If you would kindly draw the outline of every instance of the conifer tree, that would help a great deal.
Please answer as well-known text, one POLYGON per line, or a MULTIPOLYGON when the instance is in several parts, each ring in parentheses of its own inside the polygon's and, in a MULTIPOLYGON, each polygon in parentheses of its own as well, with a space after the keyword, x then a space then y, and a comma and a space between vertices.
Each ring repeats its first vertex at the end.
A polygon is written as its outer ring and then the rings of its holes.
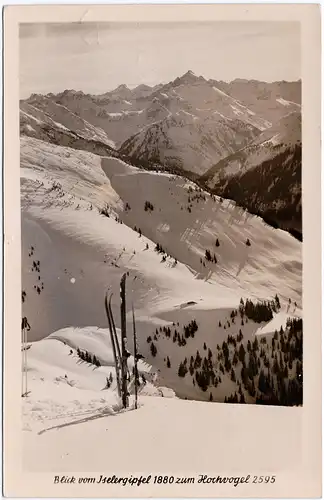
POLYGON ((281 307, 280 301, 278 295, 276 294, 275 298, 276 308, 279 310, 281 307))
POLYGON ((266 379, 263 370, 261 369, 258 382, 258 388, 260 392, 265 393, 266 391, 266 379))
POLYGON ((188 370, 187 369, 184 363, 180 362, 180 364, 178 370, 178 376, 181 377, 185 377, 186 374, 188 370))
POLYGON ((157 349, 154 343, 152 341, 150 348, 152 356, 155 357, 157 353, 157 349))
POLYGON ((238 401, 242 404, 243 404, 247 403, 245 402, 245 398, 243 392, 242 392, 240 396, 240 401, 238 401))
POLYGON ((241 344, 239 350, 239 354, 238 352, 239 359, 241 362, 242 364, 245 360, 245 350, 243 344, 241 344))

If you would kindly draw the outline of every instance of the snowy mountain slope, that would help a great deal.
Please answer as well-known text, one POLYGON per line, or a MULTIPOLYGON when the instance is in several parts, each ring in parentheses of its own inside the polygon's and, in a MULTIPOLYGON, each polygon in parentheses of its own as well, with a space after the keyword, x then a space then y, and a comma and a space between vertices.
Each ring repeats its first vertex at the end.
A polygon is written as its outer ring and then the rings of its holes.
POLYGON ((171 82, 159 89, 159 93, 165 93, 169 95, 175 95, 183 101, 190 103, 191 107, 198 112, 208 112, 211 114, 216 111, 229 119, 237 119, 259 130, 264 130, 272 124, 261 118, 254 113, 238 100, 227 94, 214 84, 207 81, 201 76, 196 76, 192 71, 188 71, 187 73, 171 82))
POLYGON ((125 84, 121 84, 115 89, 105 94, 105 95, 110 97, 113 100, 127 100, 132 98, 132 91, 125 84))
POLYGON ((302 240, 302 190, 301 181, 302 147, 297 145, 279 149, 275 155, 264 161, 254 168, 247 171, 241 175, 227 178, 220 180, 216 188, 217 192, 237 201, 240 205, 245 207, 251 212, 259 215, 275 228, 279 227, 292 233, 297 238, 302 240))
POLYGON ((216 186, 219 179, 229 176, 233 176, 237 174, 242 174, 248 170, 259 165, 266 160, 271 160, 280 151, 288 147, 292 147, 301 142, 301 114, 296 112, 286 115, 271 127, 262 133, 245 147, 223 159, 215 165, 201 177, 201 180, 207 183, 207 186, 212 188, 216 186))
MULTIPOLYGON (((301 245, 287 233, 275 231, 258 218, 251 216, 228 201, 210 197, 182 178, 170 175, 142 171, 113 158, 100 159, 94 155, 56 146, 26 137, 21 137, 21 162, 23 287, 27 295, 22 308, 31 325, 31 338, 37 339, 70 325, 86 327, 90 324, 107 327, 103 304, 103 296, 108 287, 114 292, 113 310, 119 323, 118 287, 122 273, 127 272, 128 312, 134 300, 140 347, 148 362, 161 369, 160 382, 177 390, 182 396, 204 398, 192 385, 179 384, 176 367, 184 353, 183 349, 161 339, 159 343, 159 354, 155 359, 151 352, 147 337, 154 334, 156 328, 179 323, 181 329, 195 318, 199 319, 199 346, 205 341, 212 349, 229 334, 238 333, 236 325, 233 330, 217 326, 220 320, 223 324, 230 316, 231 311, 239 305, 240 298, 272 299, 277 292, 285 308, 289 297, 299 307, 288 314, 300 314, 301 300, 301 245), (206 248, 217 255, 217 264, 205 261, 206 248), (160 244, 171 257, 164 259, 155 250, 156 243, 160 244), (101 216, 97 210, 108 203, 110 217, 101 216), (164 359, 169 354, 173 369, 166 368, 164 359), (154 210, 145 211, 145 202, 149 198, 154 210), (132 229, 135 225, 140 228, 143 236, 132 229), (251 242, 251 247, 246 246, 247 237, 251 242), (219 237, 220 247, 214 244, 219 237)), ((255 334, 260 326, 252 322, 243 330, 247 340, 255 334)), ((188 356, 195 354, 198 344, 191 342, 187 352, 188 356)), ((218 392, 222 398, 226 390, 220 386, 218 392)), ((285 325, 286 315, 279 320, 285 325)))
POLYGON ((35 100, 30 99, 27 103, 23 101, 20 103, 21 127, 21 132, 28 134, 29 129, 26 130, 26 123, 33 128, 33 122, 36 124, 43 122, 54 128, 60 128, 64 130, 69 130, 75 133, 79 136, 92 141, 97 141, 114 148, 115 144, 106 134, 102 129, 94 126, 80 117, 64 106, 56 103, 51 99, 46 96, 38 96, 35 100))
MULTIPOLYGON (((206 193, 195 191, 195 186, 180 177, 143 171, 114 158, 100 159, 87 153, 77 153, 72 150, 52 146, 26 138, 22 140, 22 175, 28 176, 36 170, 42 175, 50 176, 47 182, 52 186, 54 179, 63 186, 64 197, 52 189, 47 198, 40 194, 34 200, 30 199, 31 206, 39 202, 60 212, 57 216, 61 219, 72 213, 74 217, 79 217, 77 207, 90 209, 90 203, 101 207, 106 201, 116 213, 131 228, 141 228, 143 234, 153 241, 161 244, 171 256, 186 264, 195 272, 205 277, 210 273, 210 278, 225 283, 228 275, 235 277, 245 283, 252 282, 254 287, 256 280, 249 276, 248 266, 254 267, 254 258, 268 264, 271 256, 271 264, 273 269, 282 261, 284 254, 281 247, 289 248, 289 259, 297 261, 300 257, 300 244, 284 232, 274 231, 259 218, 249 216, 246 212, 225 200, 214 199, 206 193), (216 252, 220 266, 206 267, 201 266, 200 257, 204 256, 206 248, 216 252), (240 269, 241 261, 237 258, 244 248, 246 238, 251 238, 252 245, 248 250, 249 257, 247 269, 240 269), (149 192, 154 207, 152 211, 147 212, 143 209, 149 192), (217 236, 222 243, 218 249, 215 245, 217 236), (262 241, 269 235, 272 241, 266 244, 262 241), (46 160, 46 171, 42 166, 46 160), (127 202, 131 209, 125 209, 127 202), (74 201, 73 197, 82 198, 74 201), (240 247, 240 253, 235 248, 240 247)), ((102 223, 102 216, 98 219, 96 211, 87 210, 83 217, 94 217, 102 223)), ((110 225, 116 221, 108 219, 104 222, 110 225)))
MULTIPOLYGON (((25 430, 41 431, 52 426, 65 424, 74 420, 102 414, 108 415, 120 410, 120 404, 116 390, 116 383, 115 370, 110 338, 108 330, 101 330, 96 327, 89 327, 84 329, 68 328, 55 332, 45 339, 30 343, 27 355, 27 382, 32 395, 24 400, 23 411, 23 425, 25 430), (97 367, 80 359, 76 350, 86 351, 100 360, 101 366, 97 367), (107 389, 107 377, 111 382, 107 389)), ((144 374, 148 385, 140 387, 140 395, 155 395, 162 394, 151 384, 155 377, 152 367, 141 361, 138 364, 139 373, 144 374)), ((128 359, 128 366, 132 371, 133 361, 133 356, 128 359)), ((172 396, 172 391, 165 391, 166 395, 172 396)))
POLYGON ((236 79, 230 82, 211 80, 209 82, 215 85, 221 90, 243 103, 248 108, 259 116, 273 123, 277 122, 281 118, 288 113, 301 111, 301 81, 293 82, 280 81, 278 82, 264 82, 253 80, 236 79))
MULTIPOLYGON (((107 366, 111 371, 114 366, 114 361, 109 330, 96 327, 74 328, 69 327, 52 333, 46 338, 34 345, 44 344, 44 340, 54 340, 59 342, 62 342, 76 351, 78 349, 86 351, 95 356, 100 361, 101 367, 99 368, 106 369, 107 366)), ((140 360, 138 363, 139 372, 150 373, 152 367, 140 360)), ((131 370, 134 365, 134 360, 131 355, 128 360, 128 365, 131 370)), ((117 335, 120 343, 120 330, 117 328, 117 335)), ((91 384, 93 381, 91 377, 87 383, 91 384)), ((53 352, 51 348, 49 356, 53 356, 53 352)), ((49 359, 49 364, 51 364, 53 360, 49 359)), ((112 389, 115 389, 116 385, 112 385, 112 389)), ((87 384, 86 386, 82 388, 88 388, 87 384)), ((42 361, 44 357, 42 353, 42 361)))
POLYGON ((63 109, 70 115, 64 119, 66 127, 68 122, 73 130, 71 117, 73 117, 74 121, 78 120, 82 123, 90 124, 95 130, 99 129, 104 136, 108 137, 111 144, 119 143, 123 138, 123 133, 126 133, 126 137, 137 130, 137 121, 141 123, 140 110, 134 109, 132 114, 132 106, 123 101, 111 101, 109 98, 107 103, 104 97, 95 98, 82 92, 66 91, 57 95, 51 94, 45 96, 33 95, 27 100, 22 102, 21 106, 31 103, 35 109, 42 108, 45 98, 46 100, 46 111, 55 122, 60 121, 63 109), (123 132, 126 127, 131 127, 130 132, 123 132))
MULTIPOLYGON (((210 196, 191 183, 178 176, 163 175, 132 169, 118 159, 108 158, 102 160, 102 167, 109 178, 113 189, 132 207, 123 216, 123 221, 131 227, 141 228, 143 234, 161 245, 167 253, 184 263, 198 276, 209 281, 226 284, 228 276, 234 277, 238 286, 247 287, 250 282, 252 287, 258 286, 258 294, 263 295, 264 276, 261 280, 251 270, 269 266, 270 260, 274 275, 276 266, 285 259, 281 249, 289 247, 289 255, 296 263, 299 259, 300 244, 283 232, 275 232, 260 219, 253 217, 229 201, 210 196), (206 248, 216 255, 219 263, 215 265, 206 262, 204 267, 199 259, 204 258, 206 248), (147 197, 153 205, 153 210, 145 212, 144 202, 147 197), (246 250, 246 238, 251 238, 252 245, 246 250), (216 238, 219 238, 220 246, 215 245, 216 238)), ((266 287, 272 286, 269 282, 266 287)))
MULTIPOLYGON (((74 122, 78 120, 82 123, 91 124, 90 126, 105 136, 109 137, 110 144, 119 146, 126 139, 136 133, 144 127, 164 118, 170 114, 167 109, 159 104, 157 99, 145 98, 137 97, 137 93, 129 100, 119 97, 114 93, 109 93, 99 96, 88 95, 81 92, 69 91, 65 91, 57 95, 51 94, 44 96, 34 95, 27 100, 21 102, 21 108, 32 105, 32 109, 28 110, 29 114, 37 116, 37 112, 45 106, 46 112, 49 117, 56 122, 62 120, 62 110, 65 110, 71 116, 65 118, 64 124, 67 128, 78 132, 78 129, 72 127, 74 124, 70 118, 73 117, 74 122), (67 126, 71 123, 71 127, 67 126)), ((23 129, 22 132, 28 135, 28 130, 23 129)))
POLYGON ((205 172, 216 159, 220 159, 238 150, 256 137, 261 131, 270 127, 271 123, 262 119, 252 112, 241 103, 208 82, 202 77, 196 77, 191 71, 164 86, 154 93, 154 99, 163 102, 170 111, 169 116, 159 122, 145 128, 134 136, 129 138, 121 145, 120 150, 123 154, 142 161, 159 163, 170 167, 175 166, 201 174, 205 172))
POLYGON ((301 113, 290 113, 282 118, 279 122, 263 133, 259 137, 246 147, 222 160, 215 165, 200 179, 201 183, 216 192, 232 199, 253 213, 257 213, 277 224, 284 229, 301 231, 301 113))
POLYGON ((184 111, 177 112, 156 123, 145 128, 122 144, 119 151, 123 155, 142 162, 160 164, 170 168, 174 167, 200 174, 204 173, 214 161, 228 155, 245 145, 256 136, 256 129, 238 120, 230 120, 218 114, 208 118, 202 118, 195 114, 195 109, 190 112, 184 111))
POLYGON ((46 113, 44 113, 34 106, 30 107, 24 103, 23 107, 20 111, 20 135, 34 138, 51 143, 56 145, 67 146, 76 150, 87 151, 100 155, 119 155, 112 147, 113 142, 102 137, 100 130, 96 129, 96 134, 91 127, 88 135, 92 138, 87 137, 87 132, 81 131, 83 135, 79 135, 53 119, 46 113), (107 142, 101 142, 103 139, 107 142))

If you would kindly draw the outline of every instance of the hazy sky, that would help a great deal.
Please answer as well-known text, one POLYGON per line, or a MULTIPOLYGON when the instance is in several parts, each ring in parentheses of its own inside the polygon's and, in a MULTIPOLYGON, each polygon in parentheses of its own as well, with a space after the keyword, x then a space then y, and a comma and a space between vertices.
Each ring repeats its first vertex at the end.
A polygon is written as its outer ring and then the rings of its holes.
POLYGON ((217 23, 169 23, 165 24, 155 23, 120 23, 24 24, 20 25, 20 87, 21 99, 33 93, 59 92, 69 88, 91 93, 103 93, 124 83, 131 87, 144 83, 151 85, 170 81, 189 70, 205 77, 228 81, 237 78, 257 79, 266 81, 285 80, 298 80, 301 76, 300 23, 278 22, 219 22, 217 23))

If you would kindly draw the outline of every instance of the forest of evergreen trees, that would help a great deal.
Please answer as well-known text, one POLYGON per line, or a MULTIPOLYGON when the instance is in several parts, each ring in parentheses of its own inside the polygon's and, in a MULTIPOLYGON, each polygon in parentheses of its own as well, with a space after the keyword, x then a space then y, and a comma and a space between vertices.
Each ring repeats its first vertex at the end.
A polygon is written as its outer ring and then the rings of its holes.
MULTIPOLYGON (((279 311, 281 306, 278 294, 273 300, 253 302, 248 299, 244 302, 241 298, 239 308, 230 312, 228 320, 218 323, 218 328, 232 328, 232 331, 222 343, 212 350, 204 341, 201 352, 198 348, 195 353, 183 359, 178 366, 177 373, 180 378, 191 377, 193 385, 197 387, 204 393, 208 393, 207 397, 209 401, 214 401, 213 388, 217 388, 227 377, 237 388, 233 393, 226 396, 223 402, 234 403, 250 403, 287 406, 301 405, 303 400, 303 338, 302 319, 291 318, 287 320, 286 326, 273 334, 261 337, 257 336, 250 340, 245 340, 242 330, 248 319, 256 323, 267 322, 273 318, 273 313, 279 311), (237 328, 237 334, 233 334, 233 328, 237 328)), ((157 343, 161 335, 177 343, 179 347, 185 346, 199 329, 197 322, 193 319, 181 329, 179 325, 173 324, 173 328, 164 326, 156 329, 154 335, 147 338, 153 356, 157 356, 158 350, 157 343)), ((169 356, 164 359, 168 368, 172 367, 169 356)))
MULTIPOLYGON (((280 228, 288 231, 297 239, 302 240, 301 168, 302 156, 302 145, 298 143, 294 145, 283 148, 279 146, 275 155, 254 168, 248 170, 241 175, 238 182, 237 176, 227 177, 220 179, 212 191, 226 198, 235 200, 237 204, 247 209, 250 213, 262 217, 266 223, 275 228, 280 228)), ((208 180, 205 175, 198 182, 208 191, 208 180)))
POLYGON ((273 312, 278 312, 281 307, 280 301, 278 295, 276 295, 274 300, 270 301, 265 301, 253 303, 251 300, 247 299, 245 303, 242 298, 241 300, 239 310, 242 319, 244 315, 249 319, 250 319, 257 323, 266 322, 270 321, 273 317, 273 312))

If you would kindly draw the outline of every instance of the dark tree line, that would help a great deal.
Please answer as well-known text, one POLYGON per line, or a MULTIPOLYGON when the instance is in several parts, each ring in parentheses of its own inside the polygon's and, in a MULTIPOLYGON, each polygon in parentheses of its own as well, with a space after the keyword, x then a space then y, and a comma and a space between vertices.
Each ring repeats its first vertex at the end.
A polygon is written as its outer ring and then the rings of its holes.
POLYGON ((266 322, 270 321, 273 317, 273 312, 277 312, 281 309, 280 301, 278 295, 276 295, 275 299, 271 301, 259 301, 255 303, 248 299, 244 302, 242 298, 240 302, 239 310, 242 320, 244 316, 252 320, 257 323, 266 322))
MULTIPOLYGON (((279 145, 277 149, 273 147, 276 154, 253 169, 248 170, 239 177, 239 183, 237 176, 220 178, 213 190, 224 197, 235 200, 237 204, 247 209, 250 213, 262 217, 266 223, 275 228, 279 227, 290 232, 295 237, 302 241, 302 204, 301 181, 302 147, 301 143, 284 147, 279 145), (275 177, 276 183, 272 182, 275 177)), ((200 181, 205 189, 208 189, 206 178, 202 177, 200 181)))

